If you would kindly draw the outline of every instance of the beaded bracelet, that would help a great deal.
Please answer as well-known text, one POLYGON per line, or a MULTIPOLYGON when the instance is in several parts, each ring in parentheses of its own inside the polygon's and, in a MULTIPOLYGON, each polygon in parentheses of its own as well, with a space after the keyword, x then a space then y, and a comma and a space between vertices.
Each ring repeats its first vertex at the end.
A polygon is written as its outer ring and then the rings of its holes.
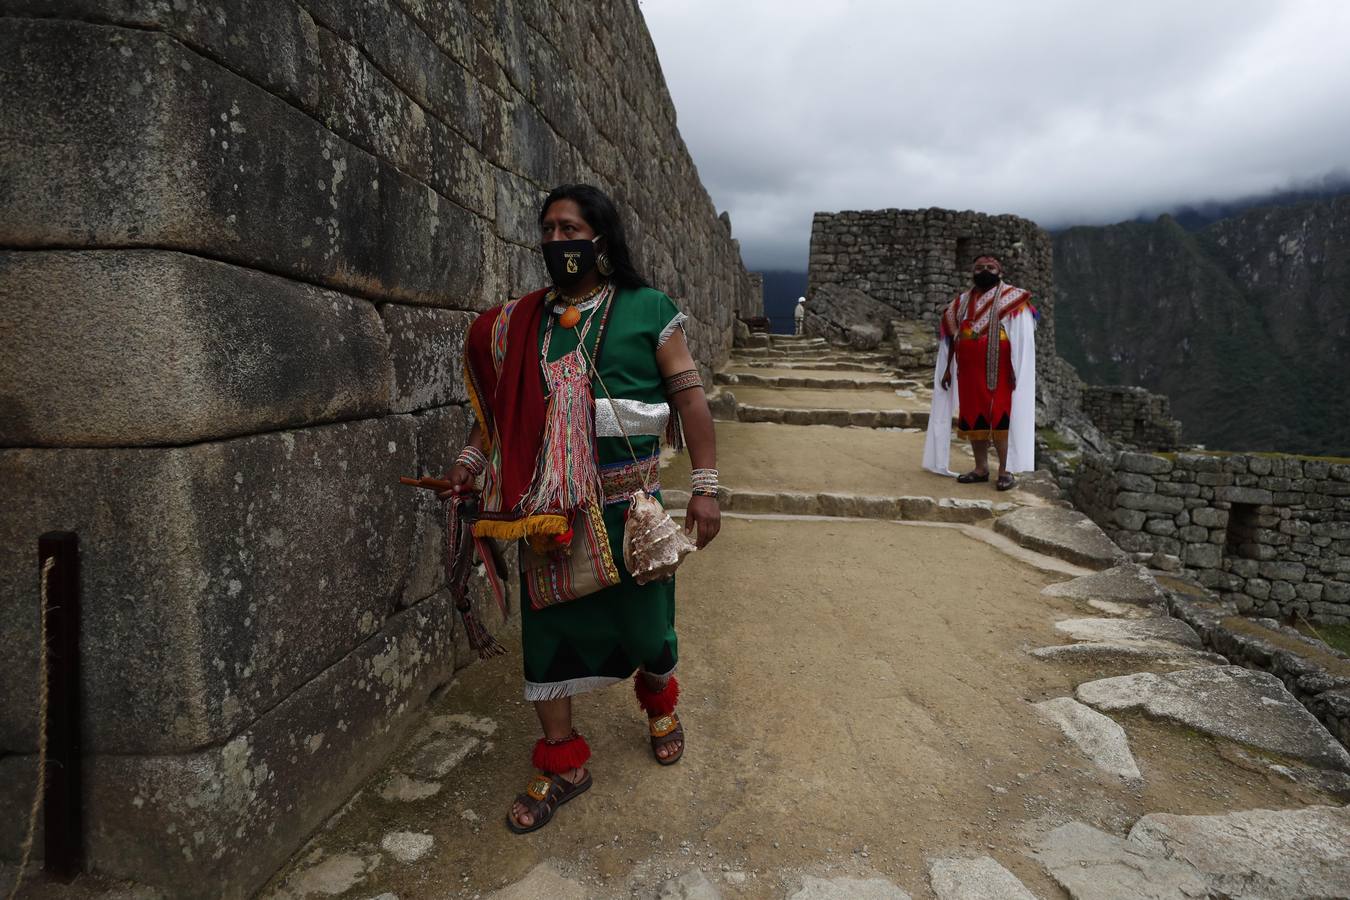
POLYGON ((691 471, 691 496, 698 496, 717 497, 719 490, 719 474, 716 468, 696 468, 691 471))
POLYGON ((456 464, 463 465, 475 477, 480 475, 487 469, 487 458, 481 450, 472 445, 467 445, 461 451, 456 460, 456 464))

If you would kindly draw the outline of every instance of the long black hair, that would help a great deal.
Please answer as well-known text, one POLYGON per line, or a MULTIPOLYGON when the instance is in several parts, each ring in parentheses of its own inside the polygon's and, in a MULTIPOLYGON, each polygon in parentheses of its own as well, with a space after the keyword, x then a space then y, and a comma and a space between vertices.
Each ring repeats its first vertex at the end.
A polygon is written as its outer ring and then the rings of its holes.
POLYGON ((550 205, 561 200, 573 200, 578 206, 583 218, 596 234, 605 238, 605 251, 613 267, 613 273, 609 276, 619 287, 630 288, 648 287, 648 283, 637 270, 633 262, 625 231, 616 206, 606 194, 591 185, 583 184, 564 184, 553 189, 542 204, 539 215, 539 223, 541 227, 550 205))

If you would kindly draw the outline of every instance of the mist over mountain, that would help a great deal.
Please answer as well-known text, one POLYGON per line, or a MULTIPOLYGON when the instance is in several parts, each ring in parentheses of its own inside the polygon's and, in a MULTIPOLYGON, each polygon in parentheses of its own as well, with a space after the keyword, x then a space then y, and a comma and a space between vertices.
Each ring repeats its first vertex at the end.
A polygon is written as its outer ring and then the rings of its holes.
MULTIPOLYGON (((1227 200, 1195 204, 1180 205, 1164 212, 1171 215, 1184 229, 1196 231, 1219 220, 1233 217, 1255 208, 1293 205, 1314 200, 1327 200, 1350 194, 1350 173, 1338 171, 1311 182, 1282 191, 1227 200)), ((1158 218, 1156 214, 1136 216, 1136 222, 1150 222, 1158 218)))
POLYGON ((1175 216, 1108 226, 1068 228, 1054 236, 1058 350, 1090 384, 1137 384, 1168 395, 1187 440, 1217 448, 1350 455, 1350 281, 1350 194, 1325 199, 1254 207, 1190 230, 1175 216))

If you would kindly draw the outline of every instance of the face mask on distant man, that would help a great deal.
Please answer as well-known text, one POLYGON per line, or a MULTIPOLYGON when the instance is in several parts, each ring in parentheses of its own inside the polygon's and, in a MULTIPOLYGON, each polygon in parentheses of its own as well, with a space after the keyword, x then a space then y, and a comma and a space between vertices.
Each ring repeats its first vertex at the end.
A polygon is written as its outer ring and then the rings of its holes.
POLYGON ((974 274, 973 281, 976 286, 982 290, 990 288, 999 282, 1001 276, 997 273, 988 271, 981 271, 974 274))
POLYGON ((542 243, 542 250, 548 271, 553 282, 558 288, 566 290, 581 282, 595 266, 597 255, 594 241, 599 239, 559 240, 542 243))

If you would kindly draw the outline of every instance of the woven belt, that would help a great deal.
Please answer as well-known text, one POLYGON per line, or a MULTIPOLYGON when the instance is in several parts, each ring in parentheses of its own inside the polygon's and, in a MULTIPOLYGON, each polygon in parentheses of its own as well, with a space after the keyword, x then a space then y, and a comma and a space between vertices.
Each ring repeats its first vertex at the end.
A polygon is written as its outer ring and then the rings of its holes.
POLYGON ((605 505, 628 501, 632 494, 644 488, 643 473, 650 473, 651 482, 647 486, 652 492, 659 491, 660 485, 655 481, 656 470, 659 464, 659 454, 635 461, 602 466, 599 471, 605 505))

